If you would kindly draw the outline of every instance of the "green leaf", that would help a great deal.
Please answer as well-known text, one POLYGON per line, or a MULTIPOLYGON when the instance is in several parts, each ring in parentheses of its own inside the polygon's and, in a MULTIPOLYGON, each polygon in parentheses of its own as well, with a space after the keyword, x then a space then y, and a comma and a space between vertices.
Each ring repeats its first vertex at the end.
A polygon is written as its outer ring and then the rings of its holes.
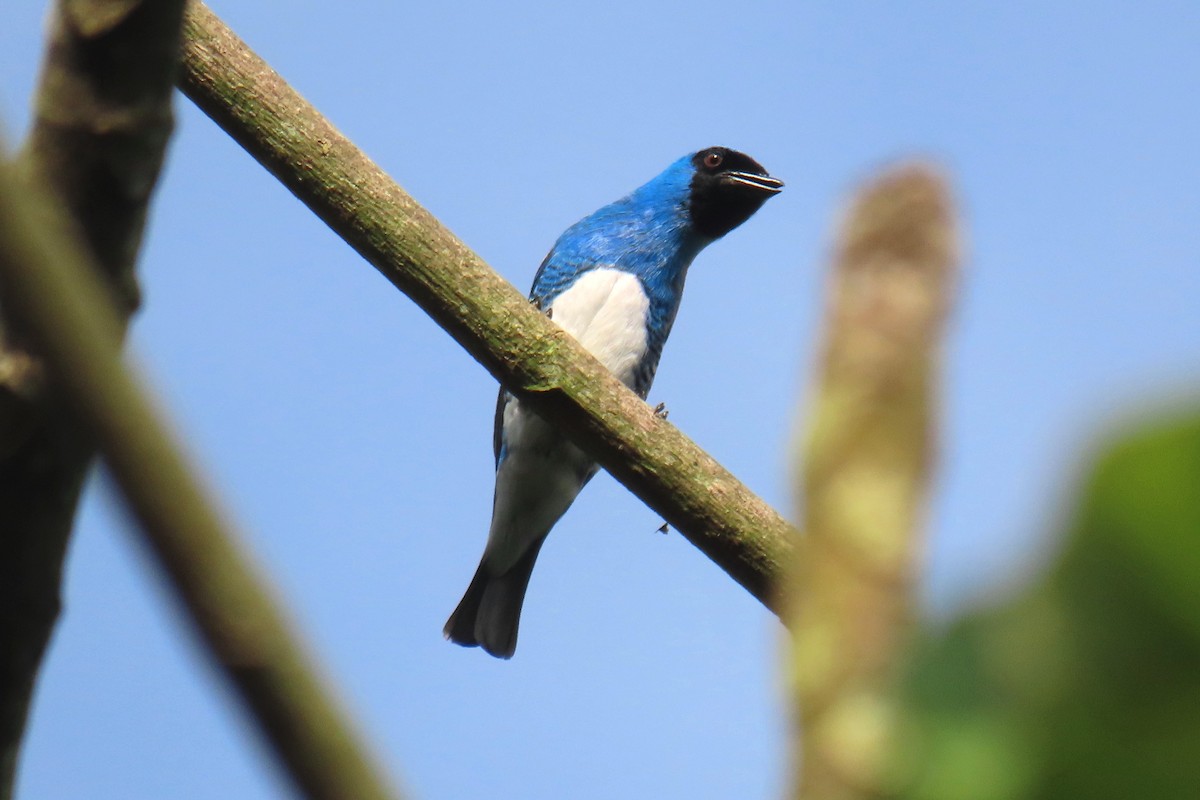
POLYGON ((896 766, 897 795, 915 800, 989 799, 1192 800, 1200 797, 1200 413, 1145 424, 1100 453, 1070 518, 1061 554, 1045 575, 1008 602, 967 616, 945 631, 927 631, 914 651, 906 686, 908 735, 896 766))

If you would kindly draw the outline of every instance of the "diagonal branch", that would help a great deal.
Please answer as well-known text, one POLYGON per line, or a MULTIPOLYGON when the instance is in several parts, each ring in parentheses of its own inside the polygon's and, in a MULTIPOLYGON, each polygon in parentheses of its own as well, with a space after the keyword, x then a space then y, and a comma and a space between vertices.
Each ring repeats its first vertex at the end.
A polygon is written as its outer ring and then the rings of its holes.
POLYGON ((659 418, 568 335, 536 311, 512 285, 502 279, 385 174, 262 61, 200 2, 192 2, 187 10, 181 90, 373 266, 414 301, 505 386, 562 429, 602 465, 764 604, 778 612, 772 584, 793 550, 796 532, 783 518, 674 427, 659 418))
POLYGON ((806 537, 795 575, 791 674, 803 744, 796 761, 803 764, 796 796, 809 800, 886 796, 886 760, 894 746, 893 672, 907 631, 924 512, 929 492, 941 339, 957 273, 956 237, 950 200, 943 180, 927 168, 916 166, 888 172, 859 192, 842 230, 830 285, 824 352, 804 453, 803 490, 806 537))
POLYGON ((0 282, 11 311, 44 361, 53 387, 96 443, 139 523, 144 542, 166 575, 217 665, 251 711, 256 725, 302 795, 313 800, 386 800, 397 797, 371 761, 353 729, 313 669, 278 608, 179 452, 165 425, 119 357, 121 320, 115 312, 93 264, 68 242, 31 223, 37 194, 18 191, 9 167, 0 164, 0 282))
MULTIPOLYGON (((152 189, 161 166, 172 125, 171 102, 177 62, 184 1, 102 0, 63 0, 55 4, 49 22, 49 42, 37 93, 34 126, 15 165, 24 184, 47 193, 56 208, 33 223, 95 255, 98 267, 108 279, 108 292, 121 299, 122 324, 138 302, 133 271, 152 189)), ((0 527, 0 800, 11 795, 19 749, 36 677, 59 610, 62 564, 82 481, 92 453, 91 445, 46 390, 41 359, 27 348, 25 330, 9 313, 9 297, 0 296, 0 527)))

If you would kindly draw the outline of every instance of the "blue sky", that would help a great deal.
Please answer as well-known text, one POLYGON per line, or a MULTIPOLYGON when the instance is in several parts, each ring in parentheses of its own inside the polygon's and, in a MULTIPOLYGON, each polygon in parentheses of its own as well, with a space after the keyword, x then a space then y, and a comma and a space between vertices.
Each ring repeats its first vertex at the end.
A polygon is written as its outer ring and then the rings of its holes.
MULTIPOLYGON (((939 619, 1016 581, 1049 556, 1048 530, 1094 432, 1195 389, 1200 371, 1200 111, 1200 6, 1189 2, 1130 4, 796 3, 608 3, 602 12, 577 4, 213 3, 235 30, 407 189, 522 291, 561 229, 640 184, 683 153, 718 143, 748 151, 789 185, 752 220, 698 257, 650 402, 666 401, 672 421, 778 508, 791 514, 787 452, 811 368, 833 222, 854 183, 896 158, 930 156, 953 178, 968 256, 947 354, 939 487, 931 511, 924 609, 939 619)), ((778 622, 676 534, 656 534, 660 519, 606 475, 592 482, 544 548, 528 598, 517 657, 505 664, 443 642, 440 629, 475 569, 491 512, 493 379, 181 97, 178 127, 141 258, 146 304, 133 327, 133 352, 330 676, 399 783, 418 798, 776 797, 781 787, 786 724, 779 711, 778 622)), ((103 479, 92 481, 70 557, 65 610, 39 690, 19 784, 25 798, 275 798, 287 796, 234 706, 199 655, 135 543, 103 479)), ((8 0, 0 33, 0 111, 11 142, 24 130, 41 42, 42 2, 8 0)))

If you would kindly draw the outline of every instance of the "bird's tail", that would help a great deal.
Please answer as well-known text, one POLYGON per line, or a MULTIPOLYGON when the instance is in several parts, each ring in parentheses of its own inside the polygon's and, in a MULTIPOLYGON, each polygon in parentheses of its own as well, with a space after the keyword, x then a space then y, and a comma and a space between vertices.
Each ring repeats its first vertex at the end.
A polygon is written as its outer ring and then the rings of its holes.
POLYGON ((507 571, 500 575, 492 575, 488 569, 486 556, 480 564, 466 592, 444 627, 444 636, 454 643, 465 646, 480 646, 491 655, 500 658, 511 658, 515 651, 522 606, 532 571, 545 537, 532 544, 524 555, 507 571))

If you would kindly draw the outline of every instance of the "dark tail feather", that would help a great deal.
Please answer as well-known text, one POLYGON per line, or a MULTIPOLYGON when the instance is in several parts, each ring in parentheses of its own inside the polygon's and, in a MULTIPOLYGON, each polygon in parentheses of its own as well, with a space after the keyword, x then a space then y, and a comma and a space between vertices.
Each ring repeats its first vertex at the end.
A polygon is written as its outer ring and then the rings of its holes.
POLYGON ((488 571, 485 558, 478 568, 464 596, 444 627, 444 635, 452 642, 465 646, 480 646, 492 656, 507 659, 514 654, 523 602, 535 562, 545 538, 532 545, 516 564, 503 575, 495 576, 488 571))
POLYGON ((475 623, 481 601, 489 579, 483 562, 481 562, 465 594, 445 625, 443 631, 445 637, 452 642, 464 646, 479 646, 479 642, 475 636, 475 623))

